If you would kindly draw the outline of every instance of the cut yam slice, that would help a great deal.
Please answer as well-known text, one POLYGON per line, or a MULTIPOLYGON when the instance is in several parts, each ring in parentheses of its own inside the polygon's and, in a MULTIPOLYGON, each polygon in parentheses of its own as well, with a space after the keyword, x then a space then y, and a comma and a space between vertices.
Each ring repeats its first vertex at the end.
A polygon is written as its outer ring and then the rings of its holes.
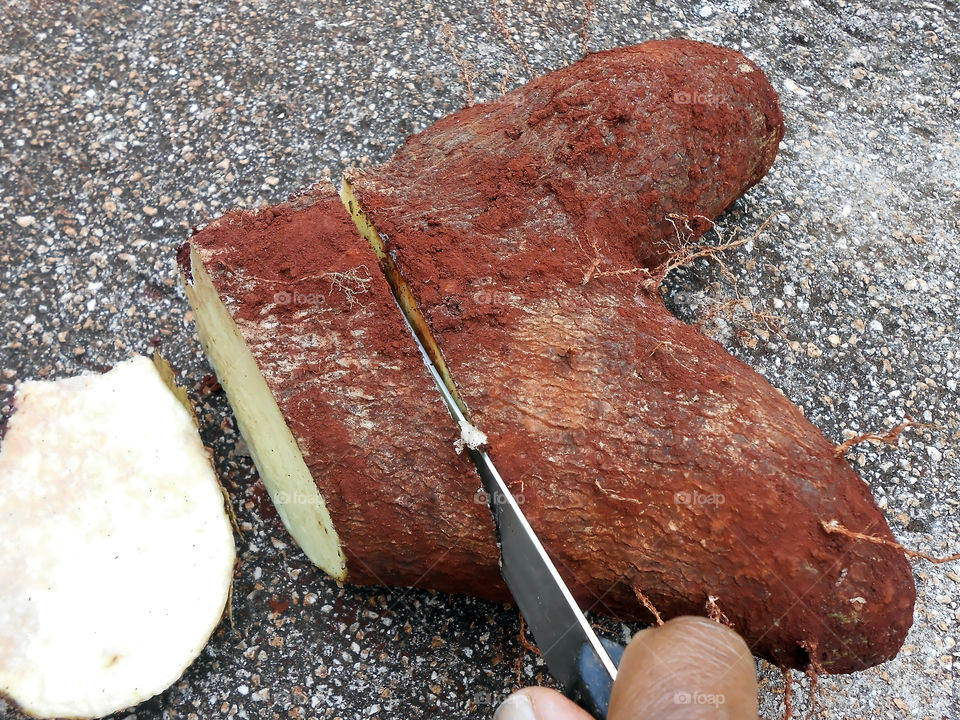
POLYGON ((148 358, 136 357, 99 376, 83 376, 51 382, 25 382, 20 386, 0 453, 0 690, 31 715, 45 717, 100 717, 141 702, 171 686, 198 655, 222 617, 231 586, 235 555, 233 532, 209 455, 201 442, 191 412, 165 382, 158 368, 148 358))
POLYGON ((476 502, 479 480, 469 460, 456 455, 453 448, 461 436, 445 408, 368 244, 359 236, 332 185, 322 185, 289 203, 256 211, 234 211, 205 227, 180 252, 181 273, 203 346, 225 390, 263 482, 284 524, 309 557, 332 577, 360 584, 417 585, 448 591, 509 597, 499 575, 493 521, 485 501, 476 502))
MULTIPOLYGON (((280 517, 310 559, 326 573, 339 580, 345 576, 345 561, 326 505, 315 485, 296 442, 249 349, 220 298, 195 248, 190 249, 191 282, 184 285, 194 314, 199 335, 206 354, 228 396, 242 434, 280 517)), ((268 332, 260 337, 269 344, 272 333, 268 332)))

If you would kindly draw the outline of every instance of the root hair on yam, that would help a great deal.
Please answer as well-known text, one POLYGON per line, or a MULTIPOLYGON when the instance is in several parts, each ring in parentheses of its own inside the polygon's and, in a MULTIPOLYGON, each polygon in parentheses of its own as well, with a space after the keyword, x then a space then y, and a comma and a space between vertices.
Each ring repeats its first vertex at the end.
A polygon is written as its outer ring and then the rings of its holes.
MULTIPOLYGON (((803 672, 810 679, 809 697, 810 709, 804 720, 811 720, 822 707, 818 695, 818 681, 820 676, 825 673, 816 658, 817 652, 817 642, 800 642, 800 646, 809 658, 809 664, 803 672)), ((793 713, 793 688, 794 678, 790 669, 784 666, 777 666, 784 680, 784 711, 783 720, 791 720, 793 713)))
POLYGON ((747 236, 737 227, 733 236, 725 238, 713 221, 702 215, 689 215, 669 214, 666 219, 674 228, 676 241, 668 246, 671 255, 654 271, 653 276, 658 290, 669 273, 676 269, 690 265, 697 260, 703 258, 716 262, 725 276, 736 286, 738 280, 718 256, 732 249, 751 243, 765 231, 778 212, 772 212, 752 235, 747 236), (713 231, 717 238, 717 242, 710 244, 702 239, 707 233, 699 234, 693 226, 698 221, 709 223, 708 231, 713 231))
POLYGON ((648 360, 654 356, 658 352, 662 349, 666 354, 671 356, 677 365, 692 373, 693 371, 690 366, 679 361, 676 357, 675 349, 679 346, 669 341, 659 340, 647 357, 648 360))
POLYGON ((908 416, 908 420, 882 433, 873 433, 871 432, 860 434, 850 438, 835 448, 834 453, 837 457, 844 456, 850 449, 859 444, 866 442, 870 442, 884 444, 896 447, 898 444, 900 436, 904 430, 913 427, 931 429, 938 427, 930 424, 917 423, 908 416))
POLYGON ((520 625, 518 636, 519 643, 525 652, 517 656, 513 669, 516 679, 516 688, 523 687, 526 683, 523 676, 523 670, 526 658, 528 654, 532 654, 536 656, 542 656, 541 652, 527 637, 527 628, 525 620, 522 614, 519 615, 520 625))
MULTIPOLYGON (((585 270, 580 285, 586 285, 595 277, 627 277, 633 275, 639 275, 642 280, 642 286, 646 288, 652 276, 651 271, 644 267, 635 267, 603 271, 599 269, 604 261, 604 254, 600 248, 596 238, 590 238, 592 255, 587 254, 590 259, 590 266, 585 270)), ((583 250, 583 242, 577 237, 577 242, 581 250, 583 250)))
POLYGON ((933 564, 941 564, 960 560, 960 553, 947 556, 939 557, 905 547, 897 541, 853 531, 845 527, 836 520, 825 521, 821 520, 820 524, 827 533, 842 535, 851 539, 863 541, 879 545, 884 545, 898 549, 910 557, 923 559, 933 564))
POLYGON ((709 595, 705 604, 708 618, 718 623, 726 626, 734 630, 735 627, 728 617, 720 608, 717 602, 719 598, 713 595, 709 595))
MULTIPOLYGON (((585 271, 580 285, 588 284, 594 277, 615 277, 638 276, 638 282, 642 289, 651 292, 659 290, 667 276, 674 270, 690 265, 698 259, 706 258, 718 263, 724 275, 736 288, 737 278, 718 257, 727 251, 747 244, 758 238, 767 228, 772 220, 779 213, 775 212, 769 215, 752 235, 746 236, 738 227, 733 237, 725 238, 710 219, 700 214, 684 215, 672 213, 665 218, 673 227, 676 240, 665 245, 670 255, 653 270, 643 267, 636 267, 607 270, 601 270, 604 260, 604 255, 595 238, 590 239, 591 250, 590 264, 585 271), (703 240, 704 233, 700 233, 693 227, 698 221, 706 222, 717 237, 717 241, 711 244, 703 240)), ((583 249, 583 244, 578 238, 578 243, 583 249)), ((773 315, 768 320, 776 320, 773 315)))
POLYGON ((476 76, 475 66, 472 63, 461 58, 457 50, 455 37, 452 28, 449 24, 444 24, 441 28, 441 37, 444 45, 459 69, 459 75, 466 94, 466 107, 470 107, 475 104, 475 98, 472 86, 472 81, 476 76))
POLYGON ((648 610, 652 613, 656 625, 661 626, 665 623, 664 622, 659 612, 654 605, 638 587, 634 586, 632 587, 634 594, 638 600, 648 610))
MULTIPOLYGON (((367 294, 373 279, 370 275, 370 272, 365 263, 345 271, 327 272, 295 278, 299 284, 311 280, 326 280, 330 284, 326 295, 327 299, 336 291, 342 291, 345 296, 350 307, 358 303, 364 305, 357 298, 361 295, 367 294)), ((285 278, 275 279, 267 278, 249 274, 249 279, 274 285, 289 285, 290 280, 285 278)))
POLYGON ((696 323, 696 327, 702 331, 704 326, 722 316, 731 321, 738 311, 745 313, 749 322, 756 328, 762 328, 768 332, 786 339, 784 331, 786 320, 781 316, 769 312, 754 310, 750 299, 742 296, 735 290, 736 297, 728 301, 717 303, 705 313, 703 317, 696 323))
POLYGON ((793 679, 790 670, 784 666, 778 666, 784 680, 784 711, 783 720, 791 720, 793 708, 792 703, 792 689, 793 679))
POLYGON ((595 0, 585 0, 584 5, 584 14, 579 36, 581 53, 585 56, 590 52, 589 48, 590 34, 589 26, 592 19, 595 7, 595 0))
POLYGON ((509 92, 509 87, 512 80, 511 71, 511 67, 507 66, 504 71, 504 75, 501 82, 498 87, 498 91, 500 98, 509 92))
POLYGON ((510 30, 507 26, 504 16, 499 7, 498 0, 492 0, 491 15, 500 33, 509 47, 517 56, 523 64, 529 79, 533 78, 535 75, 528 57, 520 45, 514 40, 510 30))
POLYGON ((520 629, 518 638, 522 647, 528 652, 538 656, 542 655, 541 651, 527 638, 527 626, 525 620, 521 614, 520 616, 520 629))
POLYGON ((696 240, 691 221, 710 221, 702 215, 686 216, 671 215, 667 218, 675 228, 676 244, 671 248, 671 257, 654 272, 658 290, 672 270, 690 265, 698 259, 705 258, 716 263, 733 290, 733 298, 726 301, 709 303, 709 308, 695 326, 703 332, 704 326, 722 316, 736 326, 734 317, 739 314, 745 315, 748 327, 787 339, 784 329, 787 323, 784 318, 772 312, 755 309, 750 298, 740 294, 739 277, 729 270, 721 257, 726 251, 752 242, 764 232, 777 213, 769 214, 752 236, 746 236, 740 228, 735 228, 733 237, 725 238, 720 230, 711 222, 710 228, 717 237, 717 242, 710 244, 702 240, 696 240))
POLYGON ((632 503, 645 507, 647 506, 644 503, 635 498, 625 497, 603 487, 598 480, 594 480, 594 484, 601 493, 607 496, 620 501, 632 503))
POLYGON ((823 670, 819 663, 816 659, 817 655, 817 643, 813 641, 801 643, 801 645, 806 651, 810 660, 809 664, 805 672, 810 680, 810 710, 805 720, 811 720, 819 709, 820 705, 817 693, 819 675, 823 674, 823 670))
POLYGON ((344 272, 326 272, 319 276, 330 283, 330 289, 327 295, 328 298, 335 291, 342 291, 345 296, 350 307, 358 303, 364 305, 357 298, 361 295, 368 293, 372 279, 366 265, 361 265, 344 272), (362 268, 364 275, 359 274, 362 268))

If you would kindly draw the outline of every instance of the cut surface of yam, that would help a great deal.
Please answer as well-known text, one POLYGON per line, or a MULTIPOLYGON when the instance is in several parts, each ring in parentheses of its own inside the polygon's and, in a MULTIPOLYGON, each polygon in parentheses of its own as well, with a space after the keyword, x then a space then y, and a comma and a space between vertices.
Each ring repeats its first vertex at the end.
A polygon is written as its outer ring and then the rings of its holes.
MULTIPOLYGON (((295 440, 254 359, 219 295, 195 249, 190 247, 190 281, 185 283, 185 289, 194 312, 199 335, 207 356, 228 396, 240 429, 275 507, 285 525, 311 560, 326 573, 341 581, 345 576, 345 561, 326 504, 317 489, 295 440)), ((270 344, 273 333, 286 333, 274 323, 259 339, 270 344)), ((276 361, 281 364, 298 359, 277 357, 276 361)))
POLYGON ((235 211, 215 221, 196 234, 181 252, 181 271, 202 344, 226 392, 262 480, 284 524, 309 557, 334 578, 361 584, 420 585, 456 593, 493 586, 506 599, 499 576, 493 522, 487 505, 474 497, 480 483, 469 460, 456 456, 453 446, 461 434, 450 419, 368 244, 357 233, 334 188, 327 183, 286 204, 254 211, 235 211))
POLYGON ((141 702, 171 686, 198 655, 222 617, 230 590, 235 556, 233 533, 219 484, 190 412, 167 386, 151 359, 136 357, 101 375, 82 376, 51 382, 25 382, 19 387, 0 453, 0 690, 29 714, 40 717, 100 717, 141 702))

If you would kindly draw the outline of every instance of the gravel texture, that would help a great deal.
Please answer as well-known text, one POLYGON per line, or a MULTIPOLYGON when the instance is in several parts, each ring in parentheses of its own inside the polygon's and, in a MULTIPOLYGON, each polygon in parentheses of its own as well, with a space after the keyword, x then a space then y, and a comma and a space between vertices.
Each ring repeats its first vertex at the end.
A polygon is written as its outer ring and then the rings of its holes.
MULTIPOLYGON (((896 445, 859 444, 849 452, 905 546, 941 555, 960 550, 959 241, 960 231, 960 13, 955 2, 798 2, 622 2, 570 3, 403 3, 387 12, 378 3, 274 2, 11 2, 0 10, 0 412, 7 417, 16 381, 96 371, 157 346, 169 356, 201 410, 203 438, 212 448, 242 528, 232 613, 202 655, 171 690, 116 718, 261 717, 488 717, 507 692, 518 685, 550 681, 544 666, 523 648, 514 609, 419 591, 341 588, 309 566, 271 510, 223 396, 202 382, 208 373, 173 265, 173 250, 194 227, 232 207, 277 202, 319 178, 387 158, 406 135, 473 100, 490 99, 536 75, 580 58, 585 42, 591 50, 680 35, 737 47, 764 67, 781 96, 789 132, 772 172, 721 220, 720 233, 752 235, 772 213, 769 229, 725 258, 725 268, 707 263, 676 272, 666 290, 671 307, 763 372, 837 443, 859 433, 883 431, 913 418, 896 445)), ((815 717, 960 718, 960 566, 915 562, 918 598, 914 628, 897 659, 863 673, 819 678, 815 717)), ((783 677, 761 663, 761 708, 765 719, 782 715, 783 677)), ((795 711, 810 711, 809 679, 794 673, 795 711)), ((0 699, 0 717, 21 718, 13 706, 0 699)), ((606 625, 625 638, 632 628, 606 625)))

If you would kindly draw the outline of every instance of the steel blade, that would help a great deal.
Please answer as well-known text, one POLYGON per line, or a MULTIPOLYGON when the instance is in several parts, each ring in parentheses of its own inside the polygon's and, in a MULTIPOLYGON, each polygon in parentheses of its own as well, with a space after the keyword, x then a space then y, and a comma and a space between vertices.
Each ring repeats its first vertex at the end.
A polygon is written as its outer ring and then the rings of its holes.
MULTIPOLYGON (((569 687, 576 680, 578 655, 585 644, 591 648, 612 680, 616 679, 617 669, 592 629, 489 456, 484 450, 467 447, 483 483, 496 524, 500 546, 502 575, 528 625, 550 671, 558 681, 569 687)), ((469 422, 408 321, 408 326, 422 354, 425 363, 453 419, 460 427, 469 422)))
POLYGON ((502 574, 528 625, 550 671, 564 686, 569 686, 576 680, 578 655, 585 643, 592 648, 612 680, 616 680, 617 670, 562 579, 514 498, 485 451, 469 449, 470 453, 483 480, 496 522, 500 544, 502 574))

